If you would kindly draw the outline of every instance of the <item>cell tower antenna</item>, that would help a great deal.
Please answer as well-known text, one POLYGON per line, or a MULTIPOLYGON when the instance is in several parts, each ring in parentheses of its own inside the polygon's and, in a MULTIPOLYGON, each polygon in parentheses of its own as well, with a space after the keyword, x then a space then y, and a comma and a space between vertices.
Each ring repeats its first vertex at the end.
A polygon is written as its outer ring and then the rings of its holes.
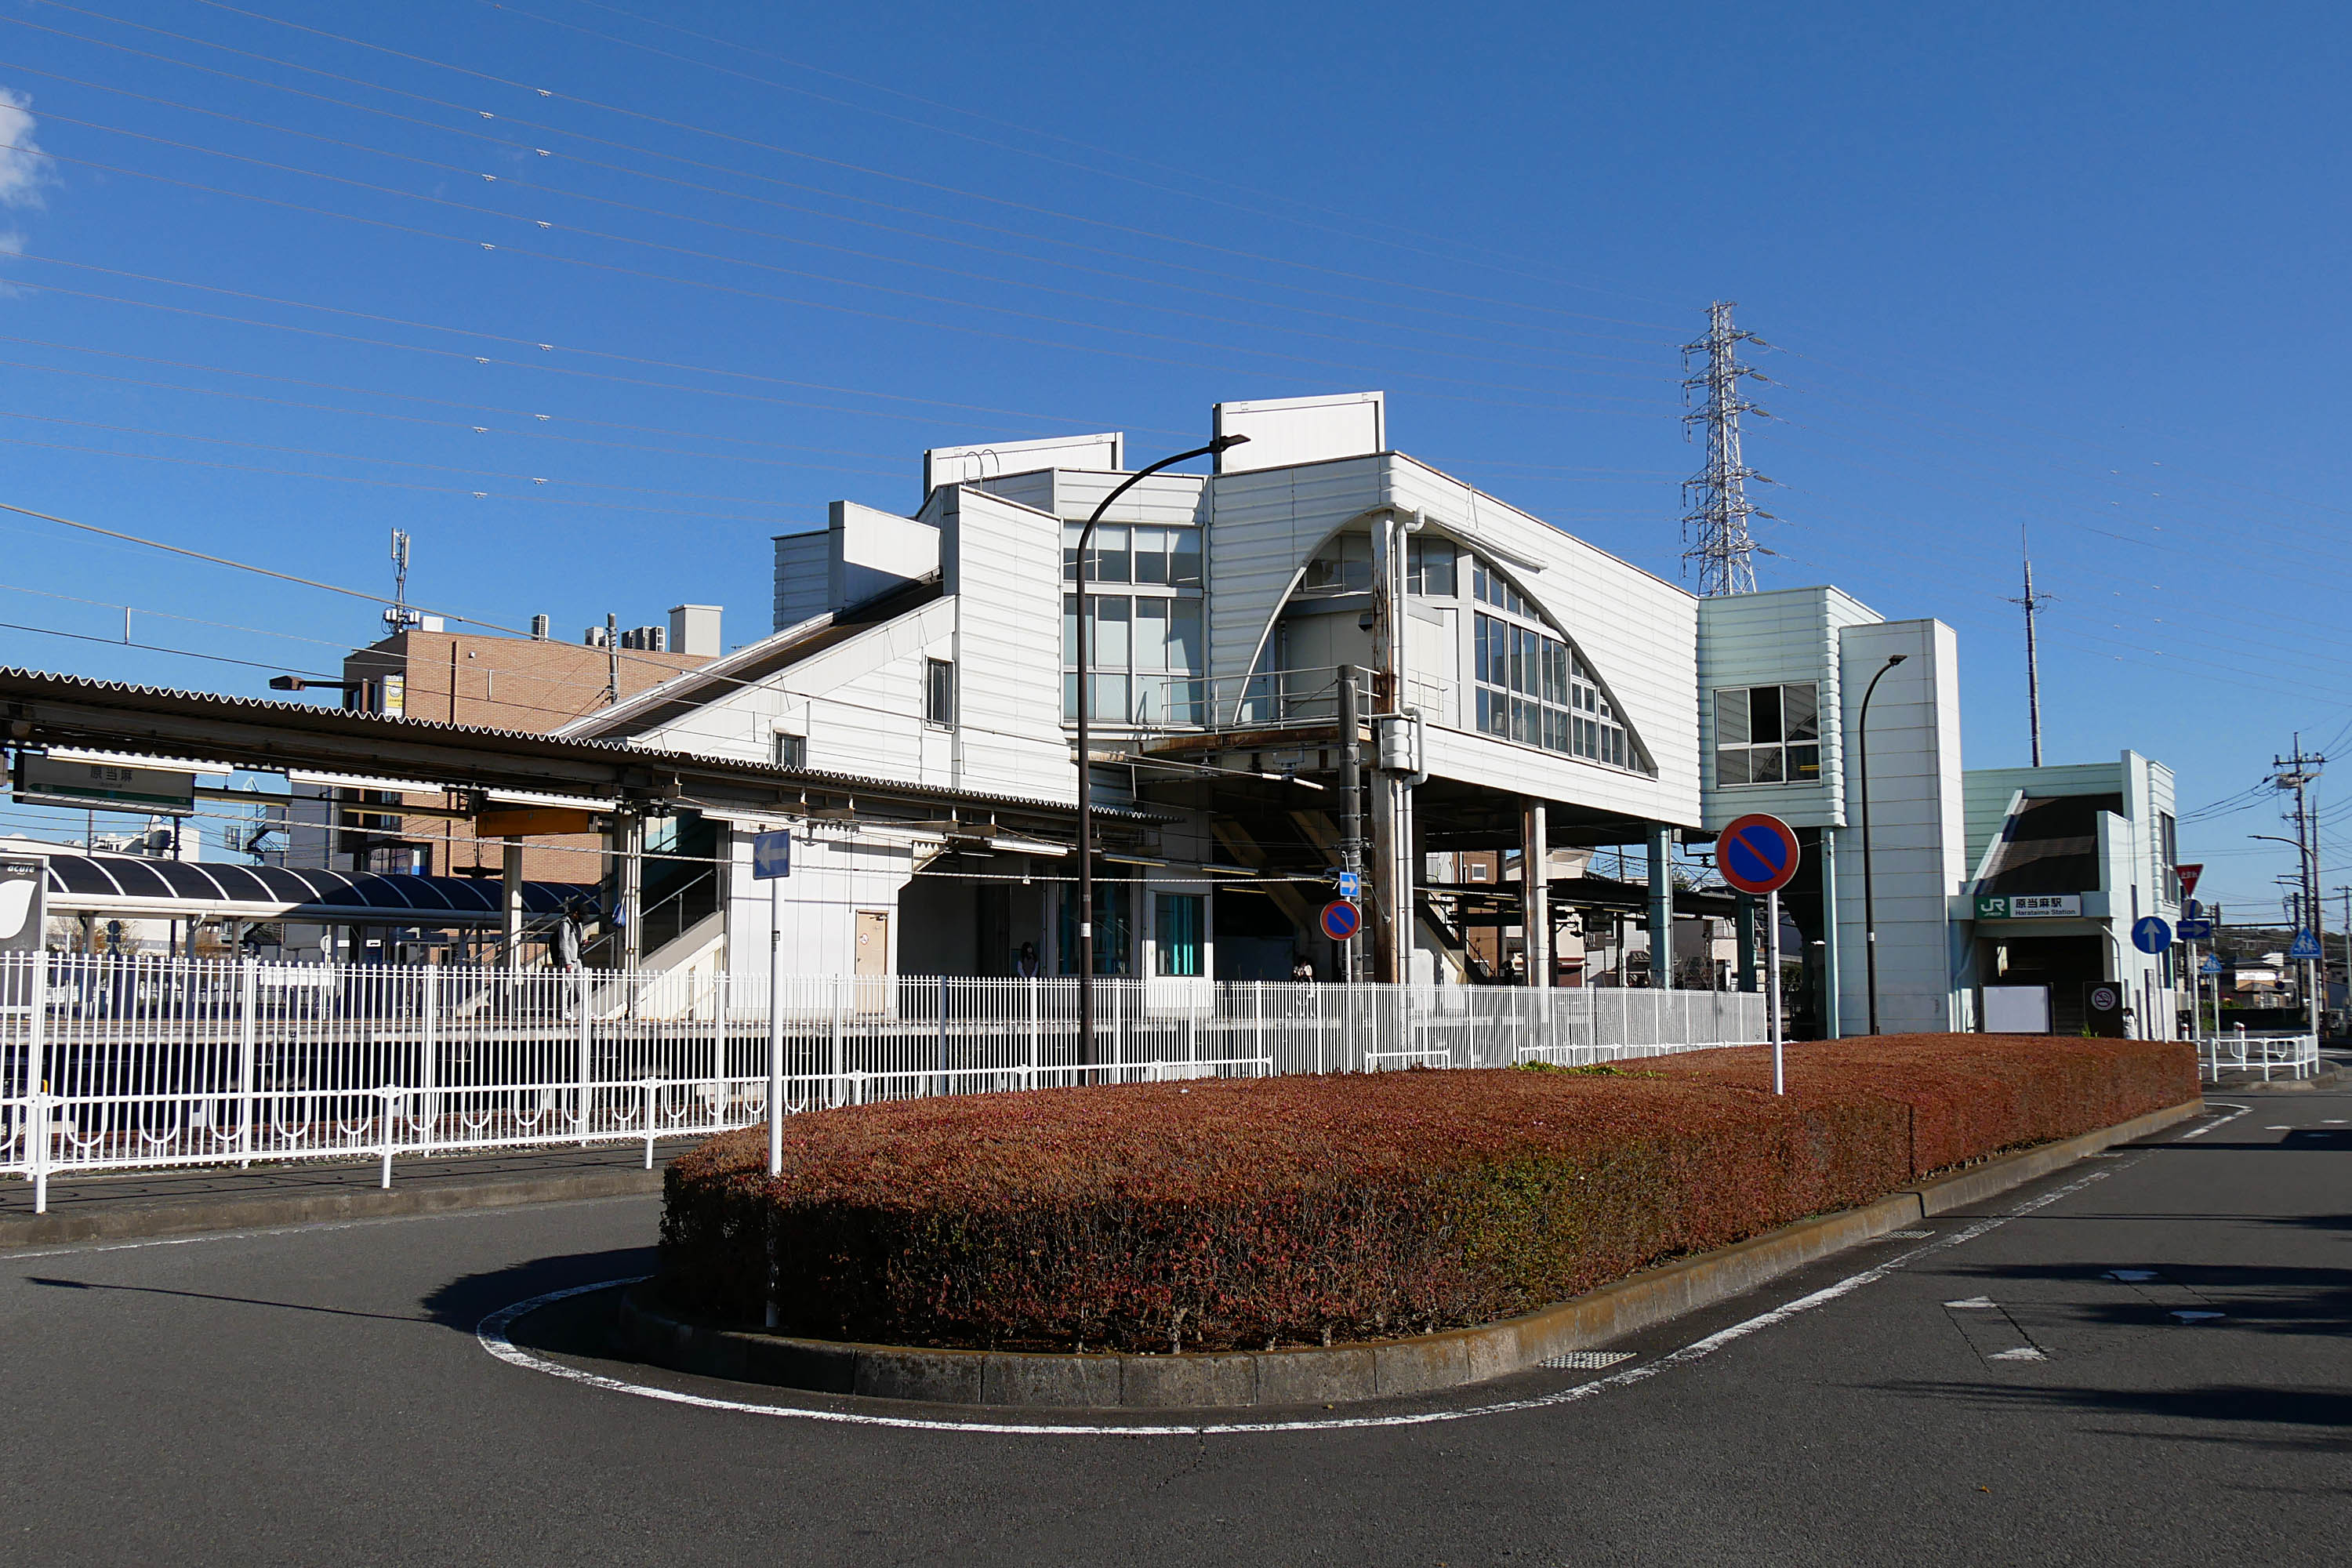
POLYGON ((395 635, 420 624, 423 618, 405 606, 405 583, 409 569, 411 537, 406 531, 395 529, 391 531, 390 557, 394 566, 395 586, 394 604, 383 612, 383 620, 390 633, 395 635))
POLYGON ((2031 765, 2037 768, 2042 765, 2042 729, 2038 683, 2038 653, 2035 621, 2041 605, 2053 600, 2057 595, 2035 591, 2025 527, 2021 526, 2021 548, 2023 563, 2023 595, 2007 601, 2023 606, 2028 682, 2031 765))
POLYGON ((1709 306, 1709 328, 1705 337, 1684 347, 1686 440, 1692 426, 1705 426, 1707 450, 1703 469, 1682 486, 1686 512, 1682 521, 1685 573, 1696 562, 1699 595, 1711 596, 1757 592, 1752 556, 1760 550, 1749 535, 1749 519, 1773 517, 1748 501, 1744 487, 1748 480, 1768 484, 1774 481, 1743 464, 1739 417, 1744 413, 1771 416, 1741 395, 1742 379, 1766 380, 1759 371, 1739 362, 1737 350, 1742 342, 1769 348, 1757 334, 1733 327, 1734 301, 1716 301, 1709 306))

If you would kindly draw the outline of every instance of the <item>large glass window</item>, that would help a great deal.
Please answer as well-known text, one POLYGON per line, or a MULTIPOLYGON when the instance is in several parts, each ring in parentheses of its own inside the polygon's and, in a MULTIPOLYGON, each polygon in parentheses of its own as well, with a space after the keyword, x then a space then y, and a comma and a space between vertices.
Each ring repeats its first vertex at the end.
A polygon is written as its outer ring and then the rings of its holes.
MULTIPOLYGON (((1088 595, 1092 621, 1090 721, 1149 726, 1200 724, 1205 704, 1205 642, 1202 603, 1198 597, 1088 595)), ((1079 596, 1066 594, 1063 616, 1064 702, 1065 722, 1076 717, 1079 596)))
MULTIPOLYGON (((1122 975, 1133 973, 1132 959, 1131 883, 1098 876, 1094 884, 1095 974, 1122 975)), ((1077 973, 1079 962, 1078 900, 1076 887, 1065 884, 1058 899, 1058 970, 1066 976, 1077 973)))
POLYGON ((1154 930, 1157 973, 1173 976, 1198 976, 1203 973, 1203 900, 1201 896, 1161 893, 1155 896, 1154 930))
POLYGON ((1788 684, 1718 689, 1715 692, 1717 782, 1720 786, 1818 782, 1822 766, 1816 683, 1788 684))
MULTIPOLYGON (((1090 552, 1094 568, 1089 580, 1097 583, 1129 584, 1197 590, 1202 584, 1202 562, 1200 529, 1193 526, 1154 526, 1102 523, 1097 527, 1090 552)), ((1078 542, 1084 531, 1082 525, 1066 523, 1064 532, 1065 581, 1076 582, 1078 575, 1078 542)))
POLYGON ((1407 592, 1426 596, 1451 598, 1456 595, 1456 547, 1451 540, 1430 538, 1413 538, 1408 543, 1407 592))
POLYGON ((1590 672, 1563 641, 1538 630, 1482 613, 1475 617, 1473 631, 1476 729, 1492 735, 1622 768, 1640 766, 1621 723, 1590 672))

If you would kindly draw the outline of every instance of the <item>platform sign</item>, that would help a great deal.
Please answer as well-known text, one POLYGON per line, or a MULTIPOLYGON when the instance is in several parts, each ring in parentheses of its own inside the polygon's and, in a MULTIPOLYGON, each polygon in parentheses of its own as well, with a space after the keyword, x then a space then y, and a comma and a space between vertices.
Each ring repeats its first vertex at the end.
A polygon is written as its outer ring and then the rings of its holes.
POLYGON ((2142 952, 2151 955, 2160 954, 2173 944, 2174 935, 2172 927, 2159 916, 2147 915, 2135 921, 2131 929, 2134 944, 2142 952))
POLYGON ((753 877, 757 879, 773 879, 788 878, 791 874, 792 850, 792 833, 787 829, 756 835, 752 840, 753 877))
POLYGON ((1342 900, 1356 901, 1360 898, 1360 875, 1355 871, 1343 869, 1336 874, 1337 896, 1342 900))
POLYGON ((1766 897, 1767 973, 1766 983, 1768 1037, 1771 1048, 1773 1094, 1786 1093, 1782 1038, 1780 890, 1793 878, 1801 858, 1797 835, 1784 821, 1767 814, 1748 814, 1734 820, 1723 829, 1717 842, 1716 865, 1724 880, 1738 891, 1766 897))
POLYGON ((2191 899, 2201 875, 2202 863, 2175 865, 2175 873, 2179 881, 2181 893, 2184 899, 2191 899))
POLYGON ((1358 935, 1361 923, 1360 911, 1356 904, 1345 899, 1339 899, 1327 903, 1320 911, 1319 923, 1323 933, 1335 942, 1347 942, 1358 935))
POLYGON ((2297 931, 2285 955, 2290 961, 2300 962, 2319 961, 2323 956, 2323 951, 2315 935, 2308 928, 2297 931))
POLYGON ((2215 925, 2211 920, 2200 918, 2184 918, 2177 923, 2175 930, 2178 936, 2182 942, 2196 942, 2210 941, 2214 936, 2215 925))
POLYGON ((1737 819, 1721 831, 1717 843, 1717 868, 1727 884, 1738 891, 1758 895, 1772 893, 1787 885, 1798 869, 1801 855, 1797 836, 1786 823, 1768 814, 1752 814, 1737 819))
POLYGON ((185 816, 195 815, 194 773, 18 752, 12 781, 12 793, 18 803, 185 816))

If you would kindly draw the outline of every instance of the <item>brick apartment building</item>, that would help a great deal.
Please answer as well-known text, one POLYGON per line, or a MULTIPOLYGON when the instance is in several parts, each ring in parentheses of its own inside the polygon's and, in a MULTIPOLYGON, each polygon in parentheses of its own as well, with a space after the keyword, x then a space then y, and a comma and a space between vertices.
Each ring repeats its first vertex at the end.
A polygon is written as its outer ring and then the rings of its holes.
MULTIPOLYGON (((719 607, 684 605, 672 610, 669 626, 618 631, 593 627, 580 643, 446 631, 436 616, 351 653, 343 661, 346 706, 428 721, 540 734, 709 661, 722 653, 719 607)), ((315 790, 309 811, 298 804, 289 828, 288 865, 442 876, 499 876, 504 861, 500 840, 479 841, 460 801, 443 795, 403 795, 344 787, 315 790), (405 805, 434 815, 397 811, 405 805)), ((604 875, 603 841, 593 834, 533 838, 524 849, 523 876, 533 882, 593 883, 604 875)))

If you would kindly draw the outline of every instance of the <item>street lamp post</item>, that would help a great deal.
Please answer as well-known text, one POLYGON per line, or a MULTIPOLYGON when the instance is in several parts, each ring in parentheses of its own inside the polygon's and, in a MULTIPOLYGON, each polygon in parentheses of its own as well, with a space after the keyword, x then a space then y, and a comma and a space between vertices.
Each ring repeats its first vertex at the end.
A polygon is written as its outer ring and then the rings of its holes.
POLYGON ((1906 654, 1894 654, 1871 679, 1862 703, 1857 723, 1857 739, 1863 846, 1868 1032, 1874 1037, 1879 1031, 1879 1024, 1871 800, 1869 779, 1867 721, 1871 700, 1880 680, 1888 671, 1906 659, 1906 654))
POLYGON ((1094 840, 1091 804, 1089 711, 1091 705, 1092 639, 1090 547, 1095 531, 1108 509, 1131 488, 1153 473, 1196 458, 1219 454, 1249 439, 1245 435, 1220 435, 1208 445, 1165 458, 1130 475, 1103 498, 1082 530, 1076 551, 1078 615, 1076 664, 1078 914, 1077 1021, 1079 1067, 1095 1066, 1095 1002, 1093 985, 1095 957, 1093 864, 1094 840))

